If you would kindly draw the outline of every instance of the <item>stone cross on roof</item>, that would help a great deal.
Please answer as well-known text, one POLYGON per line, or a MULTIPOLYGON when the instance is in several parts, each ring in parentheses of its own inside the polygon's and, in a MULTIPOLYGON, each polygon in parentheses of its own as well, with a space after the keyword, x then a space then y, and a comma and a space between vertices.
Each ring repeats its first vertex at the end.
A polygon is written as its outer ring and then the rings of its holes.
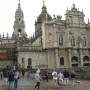
POLYGON ((20 7, 21 3, 20 5, 20 0, 19 1, 18 7, 20 7))
POLYGON ((19 4, 20 2, 20 0, 19 0, 19 4))

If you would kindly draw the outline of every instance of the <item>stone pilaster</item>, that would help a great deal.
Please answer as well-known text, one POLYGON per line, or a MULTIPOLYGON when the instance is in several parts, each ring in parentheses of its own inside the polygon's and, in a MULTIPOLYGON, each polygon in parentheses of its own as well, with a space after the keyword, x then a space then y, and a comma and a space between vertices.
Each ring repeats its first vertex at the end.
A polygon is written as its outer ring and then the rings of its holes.
POLYGON ((71 63, 72 65, 71 60, 72 55, 71 57, 72 53, 71 55, 71 49, 69 49, 68 52, 68 59, 69 67, 72 67, 71 63))
POLYGON ((55 60, 56 58, 55 63, 55 68, 60 68, 59 56, 58 53, 59 55, 58 50, 59 49, 55 49, 55 60))

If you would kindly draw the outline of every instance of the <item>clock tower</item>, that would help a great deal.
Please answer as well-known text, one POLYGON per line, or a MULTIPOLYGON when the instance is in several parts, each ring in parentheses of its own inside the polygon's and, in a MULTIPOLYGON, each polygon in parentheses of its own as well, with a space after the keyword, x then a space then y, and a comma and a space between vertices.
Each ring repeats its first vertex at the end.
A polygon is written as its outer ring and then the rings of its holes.
POLYGON ((25 38, 27 36, 25 31, 25 27, 24 16, 23 12, 21 8, 20 0, 19 1, 18 7, 15 13, 15 17, 14 26, 13 25, 14 31, 12 37, 12 38, 17 40, 25 38))

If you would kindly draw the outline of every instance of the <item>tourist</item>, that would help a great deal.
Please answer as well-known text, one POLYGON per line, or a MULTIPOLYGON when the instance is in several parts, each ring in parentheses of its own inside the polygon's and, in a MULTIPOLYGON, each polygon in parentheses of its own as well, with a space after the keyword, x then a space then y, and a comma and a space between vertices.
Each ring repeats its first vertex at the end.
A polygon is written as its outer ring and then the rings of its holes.
POLYGON ((22 75, 24 78, 25 74, 25 69, 23 67, 22 71, 22 75))
POLYGON ((27 67, 27 78, 29 78, 31 73, 32 73, 32 67, 33 66, 29 65, 27 67))
POLYGON ((64 75, 64 80, 65 84, 68 84, 69 82, 69 73, 66 69, 63 73, 64 75))
POLYGON ((0 77, 2 81, 3 75, 3 73, 1 69, 0 73, 0 77))
POLYGON ((76 74, 74 70, 71 70, 70 74, 72 82, 72 85, 75 85, 75 79, 74 81, 75 77, 76 74))
POLYGON ((48 77, 49 79, 48 74, 48 70, 46 70, 44 74, 45 74, 45 79, 48 83, 48 77))
POLYGON ((57 72, 54 70, 52 73, 53 80, 56 82, 57 82, 57 72))
POLYGON ((40 84, 41 78, 37 69, 35 76, 36 83, 35 88, 35 89, 40 90, 40 84))
POLYGON ((62 85, 64 80, 64 76, 62 72, 59 72, 57 79, 58 85, 62 85))
POLYGON ((18 85, 18 80, 20 79, 20 75, 18 69, 16 69, 14 76, 14 88, 17 89, 18 85))
POLYGON ((3 77, 5 82, 4 82, 6 86, 8 83, 9 71, 9 67, 8 66, 4 68, 3 71, 3 77))
POLYGON ((14 71, 10 68, 8 72, 8 75, 9 87, 10 90, 14 89, 14 71))

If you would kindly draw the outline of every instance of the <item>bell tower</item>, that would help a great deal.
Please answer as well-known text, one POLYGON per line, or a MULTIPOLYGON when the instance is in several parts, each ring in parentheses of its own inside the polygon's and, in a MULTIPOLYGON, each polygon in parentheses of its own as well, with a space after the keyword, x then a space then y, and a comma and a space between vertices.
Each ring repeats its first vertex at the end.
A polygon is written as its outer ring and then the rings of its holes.
POLYGON ((14 26, 13 25, 14 31, 12 37, 13 39, 17 39, 24 38, 27 36, 25 31, 25 27, 24 16, 23 12, 21 8, 20 0, 19 0, 18 7, 15 13, 15 17, 14 26))

